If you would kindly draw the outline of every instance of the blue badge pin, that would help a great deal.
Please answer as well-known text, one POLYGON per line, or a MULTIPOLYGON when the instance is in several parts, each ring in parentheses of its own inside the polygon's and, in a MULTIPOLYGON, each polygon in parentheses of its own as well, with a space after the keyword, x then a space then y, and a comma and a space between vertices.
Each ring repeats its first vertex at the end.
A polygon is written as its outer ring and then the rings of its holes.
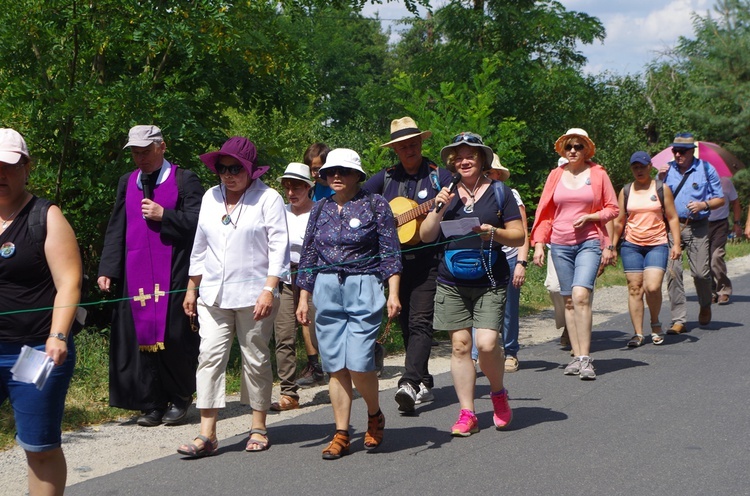
POLYGON ((14 243, 10 242, 6 242, 0 246, 0 257, 5 258, 9 258, 13 256, 15 252, 15 247, 14 243))

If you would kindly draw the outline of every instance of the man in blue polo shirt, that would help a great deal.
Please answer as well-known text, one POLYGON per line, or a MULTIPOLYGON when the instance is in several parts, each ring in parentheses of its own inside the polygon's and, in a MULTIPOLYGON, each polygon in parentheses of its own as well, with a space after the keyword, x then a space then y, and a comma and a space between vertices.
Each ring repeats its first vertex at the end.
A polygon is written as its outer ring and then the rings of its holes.
MULTIPOLYGON (((693 135, 689 133, 678 133, 671 144, 675 159, 659 169, 659 176, 673 192, 675 206, 680 220, 683 251, 687 254, 700 306, 698 323, 703 327, 711 322, 711 305, 712 301, 708 225, 708 218, 711 210, 721 207, 725 201, 718 174, 713 166, 707 162, 694 157, 696 145, 693 135)), ((686 325, 686 300, 683 279, 682 260, 669 260, 667 271, 668 289, 671 307, 671 326, 667 334, 681 334, 687 331, 686 325)), ((673 241, 670 234, 669 241, 671 247, 673 241)))

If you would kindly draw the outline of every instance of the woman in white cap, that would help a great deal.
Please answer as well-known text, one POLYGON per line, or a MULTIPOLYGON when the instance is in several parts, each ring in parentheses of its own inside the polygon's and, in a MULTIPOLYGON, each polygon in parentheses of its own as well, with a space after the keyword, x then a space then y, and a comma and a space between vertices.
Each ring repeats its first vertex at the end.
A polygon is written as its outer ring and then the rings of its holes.
POLYGON ((544 248, 546 243, 550 243, 552 256, 560 285, 560 292, 566 301, 566 325, 574 356, 573 360, 565 367, 564 375, 578 375, 585 380, 594 380, 596 376, 590 353, 592 325, 592 310, 590 297, 600 265, 609 265, 616 255, 606 225, 618 215, 619 210, 614 189, 604 168, 591 161, 597 148, 584 129, 574 128, 569 130, 555 142, 555 151, 569 162, 553 170, 548 177, 536 213, 534 225, 531 232, 531 242, 534 247, 533 263, 541 267, 544 263, 544 248))
POLYGON ((506 428, 513 417, 504 383, 503 347, 498 345, 498 338, 503 328, 506 288, 511 275, 502 246, 521 246, 525 236, 518 206, 509 188, 501 182, 493 181, 484 175, 493 162, 493 153, 478 134, 464 132, 454 137, 451 143, 441 150, 441 157, 448 170, 456 174, 455 193, 452 187, 445 187, 437 194, 437 207, 427 215, 420 228, 420 236, 424 242, 433 242, 441 236, 441 221, 475 222, 472 231, 448 233, 442 232, 444 253, 439 264, 433 326, 435 330, 449 331, 452 343, 451 372, 460 408, 458 419, 451 428, 451 435, 466 437, 480 430, 474 406, 476 371, 471 358, 473 326, 479 355, 479 365, 490 383, 494 425, 498 429, 506 428))
MULTIPOLYGON (((280 380, 280 397, 278 401, 271 404, 271 411, 285 411, 299 408, 298 386, 295 380, 296 369, 297 321, 295 314, 299 297, 299 288, 296 283, 296 278, 305 231, 313 204, 310 193, 314 183, 310 176, 310 169, 306 164, 293 162, 288 165, 283 175, 278 179, 288 202, 285 208, 290 244, 291 282, 281 284, 280 304, 274 325, 274 336, 277 372, 280 380)), ((314 321, 314 307, 310 307, 309 321, 314 321)), ((313 331, 310 335, 316 349, 318 344, 313 331)))
POLYGON ((373 450, 382 444, 385 419, 380 409, 374 351, 385 305, 389 319, 398 316, 401 306, 398 297, 401 269, 400 246, 391 209, 383 197, 363 191, 358 184, 366 178, 358 153, 352 150, 340 148, 330 151, 320 173, 335 193, 317 202, 310 215, 301 255, 297 283, 301 289, 296 318, 303 324, 309 324, 308 299, 310 293, 316 309, 315 326, 324 370, 330 374, 329 392, 333 408, 336 431, 331 442, 323 451, 323 459, 337 459, 348 454, 350 449, 349 432, 353 385, 363 397, 367 406, 368 425, 364 440, 365 449, 373 450), (386 303, 383 285, 387 280, 389 295, 386 303))
POLYGON ((66 396, 76 360, 75 351, 71 330, 79 300, 82 275, 80 254, 74 233, 58 207, 28 192, 25 187, 31 171, 31 161, 24 138, 14 129, 0 129, 0 291, 3 296, 0 300, 0 406, 9 398, 14 414, 17 442, 25 452, 28 466, 28 486, 30 495, 63 494, 67 475, 65 456, 61 447, 61 426, 66 396), (33 383, 14 378, 10 371, 25 345, 44 354, 55 364, 44 386, 40 389, 33 383))
POLYGON ((247 452, 266 451, 271 445, 266 426, 267 412, 271 405, 273 381, 269 345, 276 313, 279 307, 278 282, 287 282, 289 270, 289 244, 284 204, 280 194, 259 180, 269 167, 257 165, 256 146, 246 138, 235 136, 225 142, 219 151, 204 154, 199 157, 210 171, 217 173, 221 183, 207 191, 202 200, 195 240, 190 260, 189 281, 183 304, 184 312, 192 318, 197 315, 200 326, 200 351, 196 375, 197 395, 196 404, 201 416, 200 433, 194 440, 179 447, 177 452, 189 458, 198 458, 216 454, 218 450, 217 427, 219 410, 225 407, 225 373, 235 335, 238 341, 243 364, 241 383, 241 403, 252 407, 251 427, 245 448, 247 452))

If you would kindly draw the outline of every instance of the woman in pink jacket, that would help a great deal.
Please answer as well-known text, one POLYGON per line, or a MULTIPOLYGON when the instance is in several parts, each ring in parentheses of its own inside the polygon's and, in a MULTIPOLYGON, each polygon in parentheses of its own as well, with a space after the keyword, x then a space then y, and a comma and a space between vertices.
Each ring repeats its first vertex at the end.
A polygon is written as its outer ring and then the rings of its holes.
POLYGON ((555 150, 569 162, 565 165, 557 168, 549 174, 540 200, 531 234, 531 243, 534 247, 533 263, 541 267, 544 263, 544 245, 549 242, 560 285, 560 292, 566 303, 565 317, 574 357, 564 370, 565 375, 579 375, 581 379, 592 380, 597 377, 589 354, 592 328, 592 311, 590 299, 599 266, 610 264, 615 258, 616 254, 606 227, 606 223, 618 216, 619 210, 616 194, 609 178, 603 167, 591 161, 596 149, 594 143, 583 129, 574 128, 569 130, 555 142, 555 150))

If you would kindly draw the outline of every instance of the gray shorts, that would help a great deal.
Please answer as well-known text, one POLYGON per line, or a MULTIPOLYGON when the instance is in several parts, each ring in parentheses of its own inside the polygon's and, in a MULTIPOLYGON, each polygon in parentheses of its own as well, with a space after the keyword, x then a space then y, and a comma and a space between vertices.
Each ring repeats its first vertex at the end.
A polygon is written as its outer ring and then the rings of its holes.
POLYGON ((472 328, 489 329, 499 331, 503 329, 504 312, 506 297, 506 287, 488 288, 480 288, 460 286, 451 286, 438 283, 436 293, 433 326, 434 330, 449 331, 472 328))

